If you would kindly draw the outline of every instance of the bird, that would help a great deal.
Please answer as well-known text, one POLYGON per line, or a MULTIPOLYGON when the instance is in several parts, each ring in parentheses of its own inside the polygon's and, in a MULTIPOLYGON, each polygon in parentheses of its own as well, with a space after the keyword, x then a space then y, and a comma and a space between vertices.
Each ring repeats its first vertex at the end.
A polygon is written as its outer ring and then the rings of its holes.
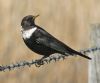
POLYGON ((91 58, 73 49, 67 45, 56 38, 49 33, 41 27, 37 25, 36 26, 35 19, 40 15, 34 15, 36 16, 30 15, 28 15, 24 17, 23 18, 21 22, 21 27, 22 25, 21 31, 23 40, 28 48, 32 50, 34 52, 38 54, 44 56, 40 59, 42 59, 46 58, 55 53, 58 53, 66 56, 73 55, 71 56, 75 55, 78 55, 85 58, 89 60, 91 60, 91 58))

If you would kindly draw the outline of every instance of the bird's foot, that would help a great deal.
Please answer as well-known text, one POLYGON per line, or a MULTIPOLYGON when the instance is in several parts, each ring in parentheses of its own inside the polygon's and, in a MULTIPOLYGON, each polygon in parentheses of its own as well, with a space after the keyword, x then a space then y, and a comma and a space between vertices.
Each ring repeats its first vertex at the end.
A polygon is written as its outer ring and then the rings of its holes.
POLYGON ((43 58, 38 60, 36 60, 35 66, 38 67, 39 67, 45 64, 46 62, 47 64, 54 60, 55 62, 61 60, 59 59, 63 59, 64 60, 66 56, 62 55, 55 57, 54 56, 52 57, 43 58))
POLYGON ((41 59, 37 60, 36 61, 35 66, 37 67, 41 67, 39 66, 44 65, 44 61, 41 59))

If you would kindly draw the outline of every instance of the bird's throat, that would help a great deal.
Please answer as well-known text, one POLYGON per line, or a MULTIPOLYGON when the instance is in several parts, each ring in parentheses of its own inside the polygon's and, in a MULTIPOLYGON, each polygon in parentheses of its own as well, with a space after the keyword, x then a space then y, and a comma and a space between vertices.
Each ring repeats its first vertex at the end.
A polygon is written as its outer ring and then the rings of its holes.
POLYGON ((23 30, 22 28, 22 32, 21 30, 22 34, 23 39, 29 39, 32 35, 37 29, 37 27, 32 28, 27 30, 23 30))

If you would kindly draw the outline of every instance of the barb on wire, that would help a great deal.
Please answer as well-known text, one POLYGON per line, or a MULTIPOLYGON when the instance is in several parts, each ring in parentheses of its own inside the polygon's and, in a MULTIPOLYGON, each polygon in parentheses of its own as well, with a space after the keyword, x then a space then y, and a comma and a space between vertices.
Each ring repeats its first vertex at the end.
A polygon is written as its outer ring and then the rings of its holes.
MULTIPOLYGON (((43 59, 35 60, 28 61, 24 61, 17 63, 9 65, 1 65, 0 67, 0 71, 2 71, 9 70, 10 72, 10 70, 18 68, 27 66, 30 67, 34 64, 36 67, 39 67, 47 63, 47 64, 54 60, 55 61, 60 61, 58 60, 63 59, 63 61, 66 57, 66 56, 59 54, 58 53, 55 57, 55 55, 51 55, 51 56, 43 59)), ((93 47, 95 48, 84 49, 86 50, 81 50, 80 52, 84 54, 94 52, 100 50, 100 47, 93 47)))
POLYGON ((80 50, 80 52, 84 54, 93 52, 98 51, 100 50, 100 47, 92 47, 94 48, 83 49, 85 50, 80 50))

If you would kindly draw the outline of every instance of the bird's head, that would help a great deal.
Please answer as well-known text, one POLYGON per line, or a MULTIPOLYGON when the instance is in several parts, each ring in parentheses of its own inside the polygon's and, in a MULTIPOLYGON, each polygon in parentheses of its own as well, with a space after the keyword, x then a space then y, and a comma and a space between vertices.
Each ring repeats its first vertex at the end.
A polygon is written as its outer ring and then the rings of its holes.
POLYGON ((31 26, 35 26, 35 20, 39 15, 34 16, 32 15, 27 15, 29 16, 25 16, 22 20, 21 24, 22 28, 27 29, 31 27, 31 26))

